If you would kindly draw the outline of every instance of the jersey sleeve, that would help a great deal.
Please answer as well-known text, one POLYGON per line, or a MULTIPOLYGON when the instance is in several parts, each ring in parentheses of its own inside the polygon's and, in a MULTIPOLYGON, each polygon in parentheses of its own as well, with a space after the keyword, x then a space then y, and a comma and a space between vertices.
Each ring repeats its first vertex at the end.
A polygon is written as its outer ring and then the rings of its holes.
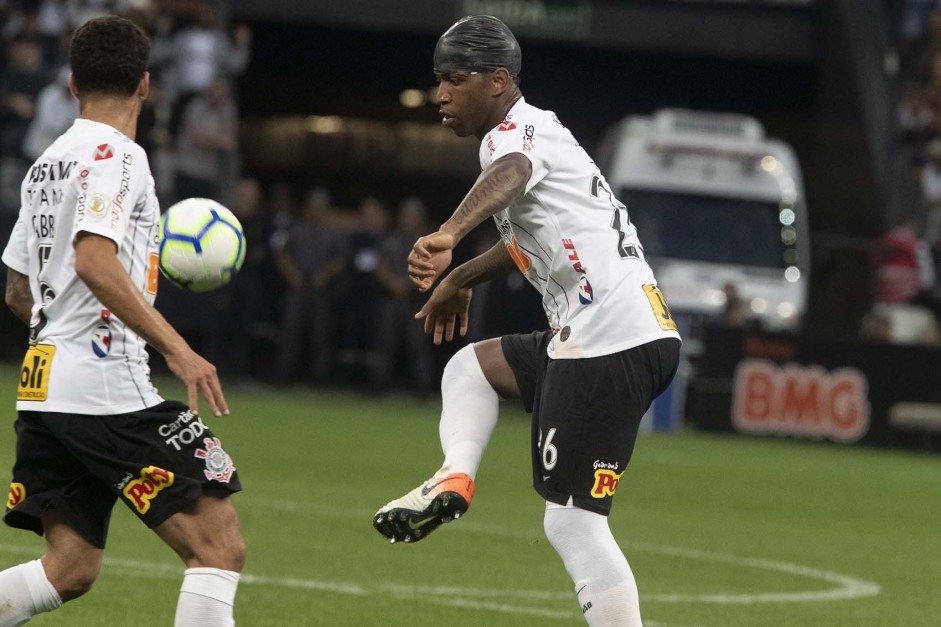
POLYGON ((12 231, 10 238, 2 255, 2 261, 7 267, 28 276, 29 264, 27 241, 27 225, 23 218, 23 212, 21 211, 12 231))
POLYGON ((547 176, 550 168, 550 158, 551 144, 546 137, 542 137, 539 133, 540 123, 530 117, 529 119, 509 120, 503 122, 491 132, 485 142, 492 142, 491 163, 508 154, 516 152, 521 153, 529 159, 532 165, 532 172, 525 188, 526 193, 547 176))
POLYGON ((143 151, 134 150, 135 144, 103 144, 94 149, 95 154, 79 171, 77 179, 75 223, 74 233, 89 232, 114 240, 120 250, 133 211, 146 187, 147 167, 143 151))

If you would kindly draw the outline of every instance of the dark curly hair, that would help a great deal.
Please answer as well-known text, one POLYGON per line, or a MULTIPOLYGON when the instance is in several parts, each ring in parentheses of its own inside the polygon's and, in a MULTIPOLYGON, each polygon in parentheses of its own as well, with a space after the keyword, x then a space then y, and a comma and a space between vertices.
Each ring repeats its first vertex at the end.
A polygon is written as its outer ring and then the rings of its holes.
POLYGON ((79 94, 93 93, 129 97, 133 95, 147 70, 151 45, 144 31, 129 20, 114 15, 90 20, 77 29, 72 38, 69 56, 71 69, 79 94))

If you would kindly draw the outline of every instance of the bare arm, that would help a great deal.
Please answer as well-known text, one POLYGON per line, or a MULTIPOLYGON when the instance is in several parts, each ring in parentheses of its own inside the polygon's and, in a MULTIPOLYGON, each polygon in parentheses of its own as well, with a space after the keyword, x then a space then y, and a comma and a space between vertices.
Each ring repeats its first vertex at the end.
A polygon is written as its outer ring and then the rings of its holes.
POLYGON ((444 279, 454 281, 459 288, 469 288, 491 280, 511 273, 516 267, 503 241, 498 241, 489 250, 457 267, 444 279))
POLYGON ((450 219, 444 223, 438 231, 417 239, 409 258, 409 274, 413 283, 422 291, 427 291, 450 264, 453 249, 464 236, 485 219, 504 209, 524 192, 532 171, 532 166, 528 158, 519 153, 511 153, 495 161, 482 173, 450 219))
POLYGON ((7 282, 5 296, 5 302, 17 317, 27 325, 31 323, 31 311, 34 303, 30 289, 27 276, 20 273, 8 267, 7 278, 7 282))
POLYGON ((454 237, 455 244, 482 221, 504 209, 525 191, 525 187, 532 173, 532 165, 528 158, 520 153, 510 153, 497 160, 484 170, 449 220, 442 225, 440 230, 450 234, 454 237))
POLYGON ((195 412, 200 391, 209 402, 214 415, 229 414, 214 366, 194 352, 186 342, 156 309, 148 303, 133 283, 118 259, 115 243, 107 238, 89 233, 79 233, 75 245, 75 267, 77 275, 89 288, 99 301, 117 317, 163 355, 174 374, 187 385, 190 406, 195 412))

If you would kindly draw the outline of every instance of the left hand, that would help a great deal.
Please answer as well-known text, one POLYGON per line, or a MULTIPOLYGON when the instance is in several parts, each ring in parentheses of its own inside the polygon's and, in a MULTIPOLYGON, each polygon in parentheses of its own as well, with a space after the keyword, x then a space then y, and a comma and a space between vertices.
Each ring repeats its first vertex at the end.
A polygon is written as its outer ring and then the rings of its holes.
POLYGON ((415 319, 424 320, 424 333, 433 335, 433 340, 436 345, 440 345, 442 340, 453 341, 455 328, 457 325, 461 337, 465 336, 468 328, 468 311, 472 296, 472 288, 460 288, 454 283, 446 278, 435 289, 422 309, 416 314, 415 319))

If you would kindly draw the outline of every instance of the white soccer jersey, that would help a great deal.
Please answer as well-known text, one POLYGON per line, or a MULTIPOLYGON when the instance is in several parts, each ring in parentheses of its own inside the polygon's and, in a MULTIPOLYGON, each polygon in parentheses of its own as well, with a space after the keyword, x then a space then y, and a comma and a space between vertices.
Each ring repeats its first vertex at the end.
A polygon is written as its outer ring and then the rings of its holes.
POLYGON ((529 105, 521 98, 512 108, 504 121, 484 136, 479 153, 482 169, 501 157, 518 151, 532 162, 532 175, 522 196, 494 217, 498 230, 517 266, 541 294, 551 328, 557 331, 547 350, 551 358, 581 358, 610 354, 665 337, 680 338, 646 260, 634 226, 629 220, 627 210, 613 195, 600 170, 553 113, 529 105))
POLYGON ((148 357, 143 340, 102 305, 75 273, 75 235, 83 230, 114 240, 119 260, 148 302, 153 303, 157 286, 157 244, 159 209, 145 151, 129 138, 108 125, 84 119, 79 119, 37 159, 22 184, 20 214, 2 258, 4 264, 28 277, 33 299, 30 346, 23 364, 18 390, 17 410, 109 415, 139 410, 162 402, 149 377, 148 357))

